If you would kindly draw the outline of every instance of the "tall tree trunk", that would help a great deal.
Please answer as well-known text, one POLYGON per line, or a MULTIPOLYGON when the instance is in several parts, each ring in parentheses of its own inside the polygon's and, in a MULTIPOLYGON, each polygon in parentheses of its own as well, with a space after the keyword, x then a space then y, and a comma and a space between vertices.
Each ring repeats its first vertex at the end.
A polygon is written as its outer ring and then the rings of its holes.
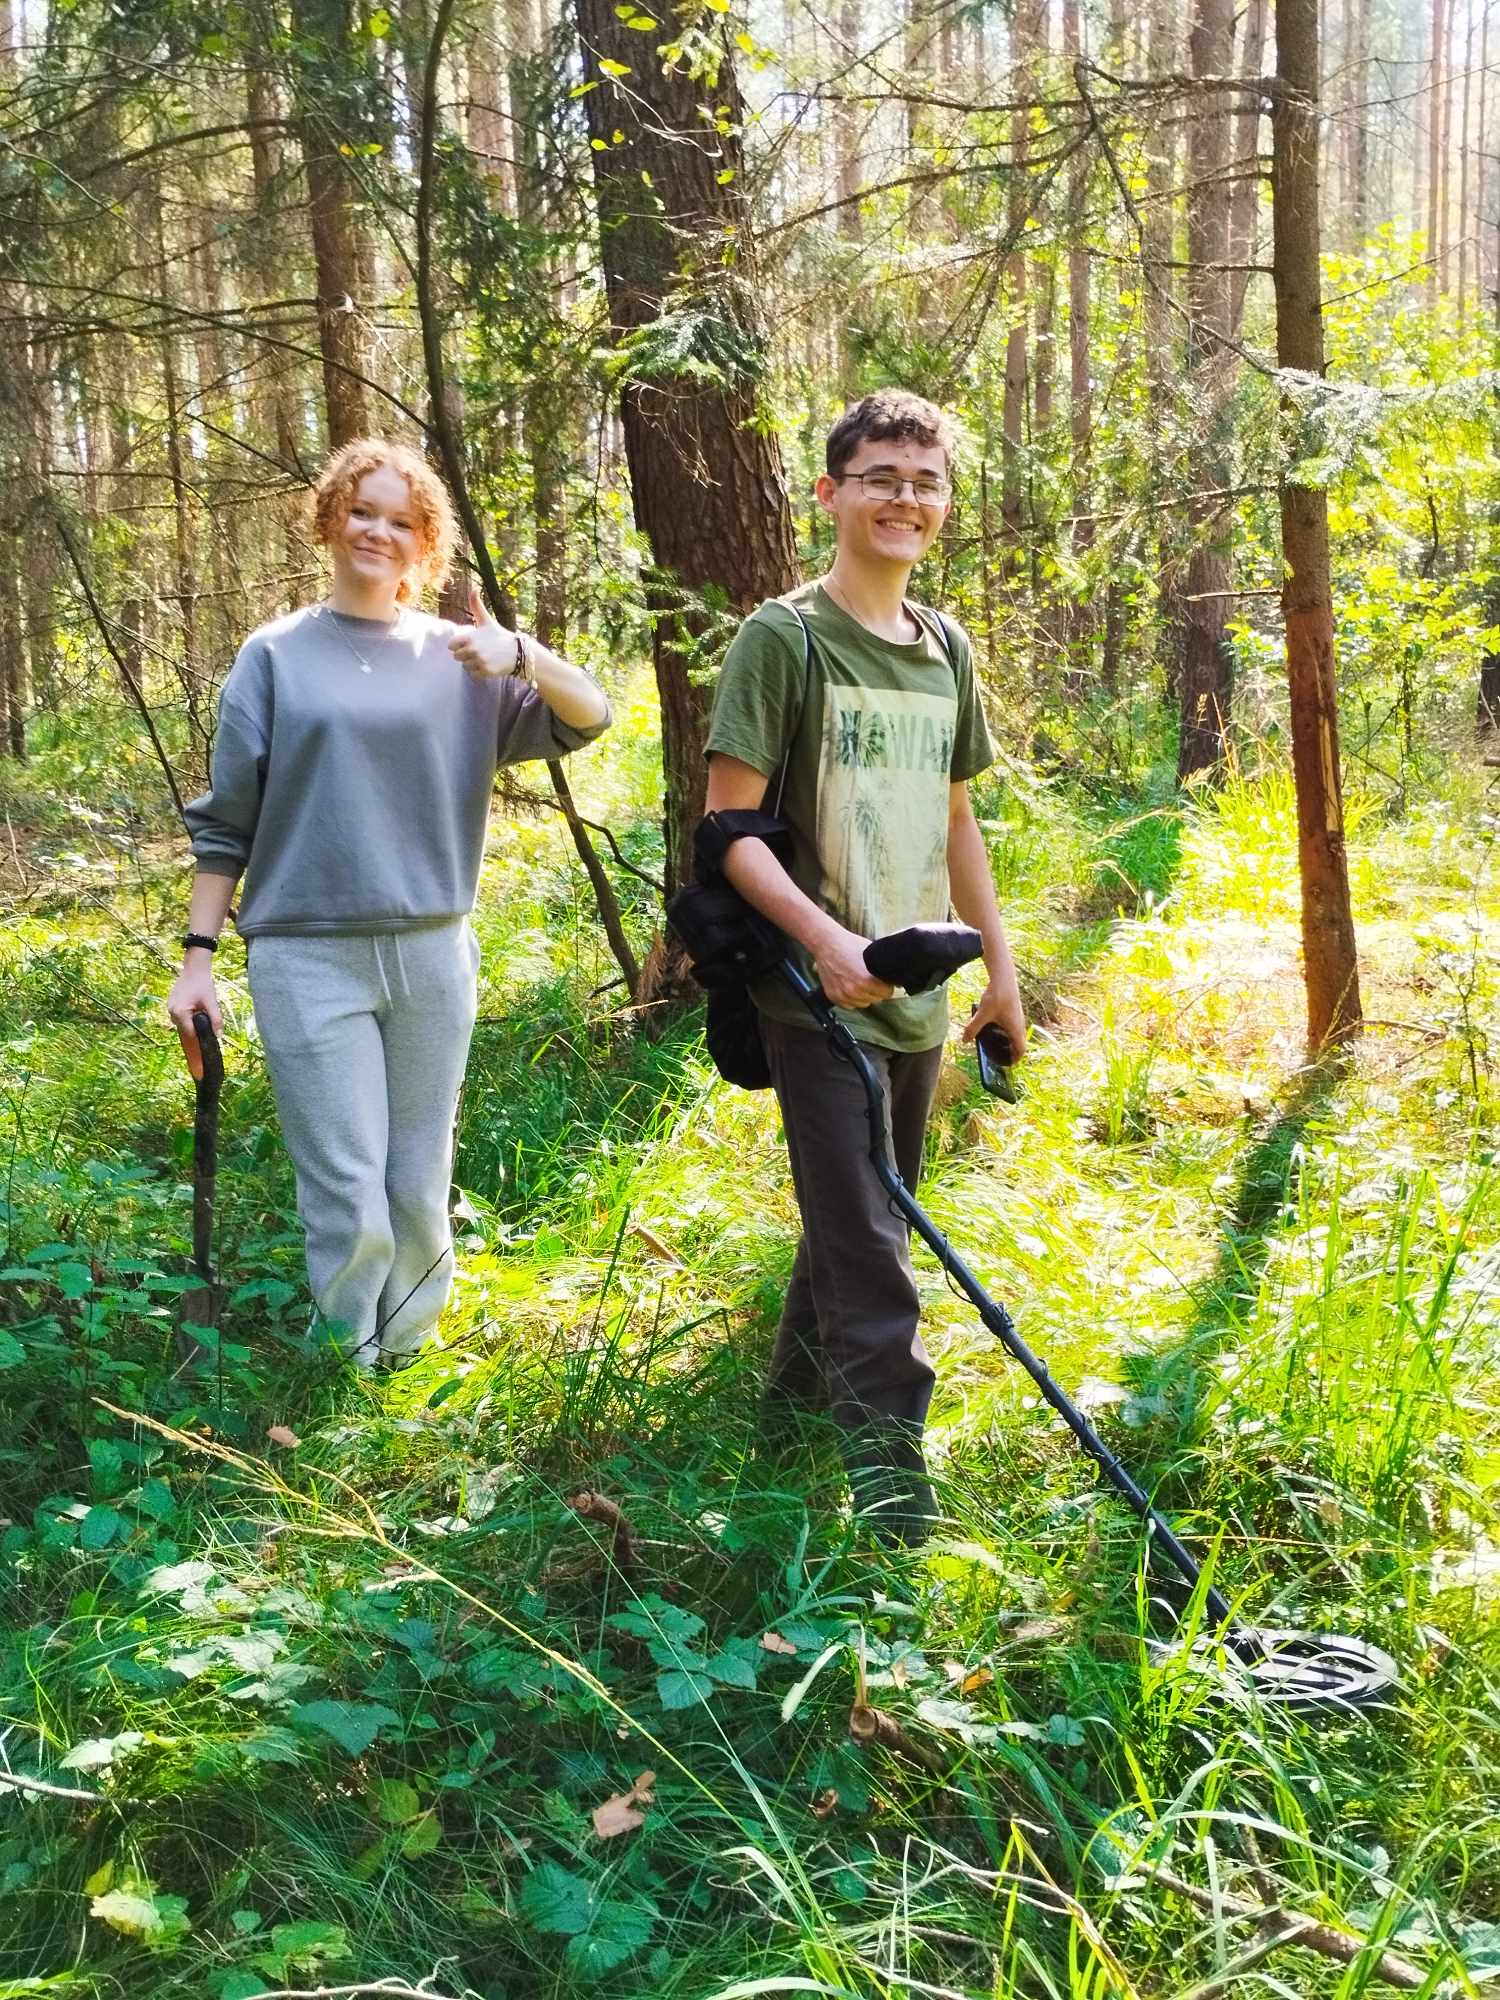
POLYGON ((1446 192, 1445 162, 1443 156, 1447 29, 1447 0, 1432 0, 1431 22, 1432 41, 1427 103, 1428 174, 1427 181, 1427 246, 1430 263, 1428 282, 1429 295, 1436 297, 1442 288, 1440 253, 1443 226, 1442 209, 1446 192))
POLYGON ((663 70, 648 41, 625 27, 612 0, 574 0, 587 80, 601 84, 583 98, 592 138, 603 265, 613 331, 635 356, 620 402, 636 523, 651 547, 656 574, 648 590, 662 727, 667 892, 690 877, 692 837, 704 805, 706 688, 692 676, 710 620, 699 607, 704 590, 716 591, 740 615, 794 586, 798 573, 793 524, 778 442, 760 418, 766 348, 754 286, 740 134, 744 113, 727 46, 720 57, 714 103, 724 108, 715 131, 701 117, 702 86, 681 69, 663 70), (675 368, 664 340, 648 365, 652 329, 674 315, 679 327, 703 324, 693 374, 675 368), (631 72, 624 90, 599 65, 618 62, 631 72), (702 362, 713 362, 717 380, 703 381, 702 362))
POLYGON ((358 209, 358 184, 344 147, 356 147, 366 141, 365 99, 369 86, 353 53, 355 40, 349 0, 292 0, 293 25, 304 52, 299 58, 297 120, 308 192, 329 444, 336 447, 370 432, 372 425, 372 351, 369 339, 365 282, 371 262, 358 209))
MULTIPOLYGON (((275 299, 283 213, 277 198, 284 160, 277 135, 268 124, 280 111, 274 80, 268 68, 252 58, 246 71, 246 104, 249 123, 254 216, 247 238, 242 293, 249 302, 275 299)), ((269 347, 256 360, 250 386, 251 419, 260 449, 271 451, 286 476, 304 474, 303 440, 289 355, 269 347)), ((286 494, 279 499, 280 533, 288 578, 301 568, 302 546, 295 500, 286 494)), ((284 583, 277 596, 287 609, 294 600, 291 587, 284 583)))
POLYGON ((1002 528, 1013 572, 1019 569, 1024 528, 1024 465, 1029 377, 1027 296, 1028 274, 1021 242, 1029 212, 1030 113, 1025 104, 1030 97, 1036 50, 1040 35, 1040 0, 1018 0, 1011 22, 1011 92, 1017 106, 1010 119, 1010 157, 1007 202, 1007 237, 1012 246, 1006 262, 1005 285, 1009 325, 1006 342, 1002 432, 1002 528))
MULTIPOLYGON (((1362 1018, 1357 953, 1349 889, 1342 800, 1326 490, 1294 484, 1284 476, 1281 493, 1284 610, 1298 825, 1309 1052, 1314 1056, 1357 1031, 1362 1018)), ((1273 124, 1273 257, 1279 367, 1321 377, 1324 368, 1319 252, 1319 66, 1316 0, 1276 0, 1277 86, 1273 124)))
MULTIPOLYGON (((1229 228, 1230 259, 1240 266, 1255 261, 1261 193, 1260 162, 1262 108, 1259 97, 1243 100, 1234 125, 1235 180, 1231 184, 1229 228)), ((1246 79, 1260 76, 1264 65, 1267 0, 1247 0, 1240 72, 1246 79)), ((1250 275, 1246 268, 1230 273, 1230 331, 1238 339, 1250 275)), ((1369 0, 1359 0, 1363 8, 1369 0)))
POLYGON ((1370 0, 1351 0, 1348 96, 1349 231, 1356 254, 1362 252, 1369 232, 1370 202, 1369 178, 1371 167, 1369 146, 1370 92, 1370 0))
POLYGON ((20 619, 20 577, 14 560, 22 544, 18 532, 8 528, 4 555, 0 555, 0 755, 22 762, 26 760, 26 667, 20 619))
MULTIPOLYGON (((1090 485, 1092 410, 1090 367, 1090 255, 1085 236, 1089 171, 1087 154, 1081 153, 1070 164, 1067 190, 1068 242, 1069 412, 1071 463, 1072 552, 1076 562, 1082 562, 1093 543, 1090 485)), ((1093 634, 1092 594, 1075 592, 1071 600, 1067 634, 1070 678, 1074 686, 1087 686, 1087 658, 1093 634)), ((1079 0, 1063 0, 1062 23, 1064 57, 1070 69, 1083 52, 1079 0)))
MULTIPOLYGON (((1173 303, 1174 284, 1177 120, 1160 116, 1148 127, 1143 245, 1145 368, 1152 449, 1151 498, 1162 498, 1162 469, 1171 445, 1178 360, 1178 320, 1173 303)), ((1175 697, 1180 683, 1182 635, 1178 613, 1182 524, 1170 507, 1158 506, 1153 511, 1163 660, 1169 692, 1175 697)), ((1152 0, 1149 19, 1148 72, 1158 80, 1180 68, 1180 27, 1168 0, 1152 0)), ((1167 98, 1175 113, 1180 100, 1167 98)))
MULTIPOLYGON (((1185 356, 1190 425, 1203 442, 1202 454, 1190 460, 1189 482, 1195 492, 1210 493, 1228 485, 1227 411, 1232 375, 1226 345, 1231 315, 1231 281, 1223 266, 1229 258, 1230 190, 1227 180, 1231 110, 1226 94, 1205 91, 1188 132, 1188 234, 1190 327, 1185 356)), ((1234 571, 1231 550, 1232 511, 1222 500, 1195 501, 1190 513, 1191 545, 1179 613, 1183 638, 1180 691, 1179 782, 1219 769, 1225 759, 1233 680, 1233 655, 1226 631, 1234 571)), ((1191 72, 1196 79, 1227 74, 1233 56, 1233 0, 1195 0, 1189 42, 1191 72)))
MULTIPOLYGON (((202 654, 198 621, 199 586, 196 567, 192 510, 184 459, 185 426, 180 357, 175 334, 168 329, 158 342, 165 418, 164 445, 172 502, 175 595, 182 650, 178 672, 184 695, 191 739, 196 755, 195 773, 207 778, 212 733, 203 696, 202 654)), ((155 205, 155 241, 158 295, 165 303, 174 300, 168 269, 174 268, 165 233, 165 189, 160 190, 155 205)))
POLYGON ((492 202, 504 215, 515 216, 517 203, 515 180, 519 130, 513 111, 508 68, 502 48, 496 7, 486 7, 480 17, 483 24, 468 51, 469 104, 468 142, 478 168, 490 189, 492 202))
POLYGON ((854 94, 858 83, 854 69, 859 47, 861 14, 857 0, 840 0, 837 61, 841 93, 835 107, 836 188, 839 234, 851 250, 842 265, 841 304, 838 320, 840 392, 845 404, 856 400, 858 392, 858 360, 851 341, 851 309, 857 296, 860 265, 858 247, 864 234, 857 196, 864 180, 861 153, 861 111, 854 94))
POLYGON ((1465 0, 1464 60, 1460 130, 1460 180, 1458 210, 1458 266, 1457 301, 1459 318, 1461 323, 1467 306, 1469 264, 1471 243, 1470 214, 1471 160, 1470 130, 1474 45, 1474 21, 1473 0, 1465 0))
POLYGON ((1482 0, 1477 114, 1475 190, 1474 211, 1476 220, 1475 281, 1478 309, 1483 313, 1486 294, 1486 274, 1491 233, 1487 203, 1489 156, 1488 145, 1488 56, 1491 0, 1482 0))

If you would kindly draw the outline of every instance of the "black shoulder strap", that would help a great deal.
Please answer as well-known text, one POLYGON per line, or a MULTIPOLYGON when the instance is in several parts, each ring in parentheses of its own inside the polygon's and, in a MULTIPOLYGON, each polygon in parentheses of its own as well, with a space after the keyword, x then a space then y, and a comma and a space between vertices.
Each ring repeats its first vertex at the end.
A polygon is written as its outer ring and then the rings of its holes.
POLYGON ((812 635, 808 623, 800 609, 785 598, 775 600, 789 610, 797 620, 802 635, 804 680, 797 715, 779 771, 775 804, 772 810, 776 816, 780 814, 792 744, 799 732, 806 706, 810 686, 812 651, 812 635))
POLYGON ((958 628, 943 612, 932 607, 911 604, 910 608, 926 628, 929 620, 935 622, 940 640, 949 663, 956 671, 958 664, 958 628))

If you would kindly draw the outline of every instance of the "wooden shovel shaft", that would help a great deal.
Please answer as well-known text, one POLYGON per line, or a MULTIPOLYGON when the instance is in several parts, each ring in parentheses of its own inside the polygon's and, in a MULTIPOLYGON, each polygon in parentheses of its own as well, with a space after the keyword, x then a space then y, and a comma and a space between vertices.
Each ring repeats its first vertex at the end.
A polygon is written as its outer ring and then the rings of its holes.
POLYGON ((212 1253, 219 1107, 224 1074, 222 1051, 207 1013, 198 1009, 192 1017, 202 1056, 202 1076, 197 1079, 193 1153, 193 1249, 195 1268, 206 1285, 213 1282, 212 1253))

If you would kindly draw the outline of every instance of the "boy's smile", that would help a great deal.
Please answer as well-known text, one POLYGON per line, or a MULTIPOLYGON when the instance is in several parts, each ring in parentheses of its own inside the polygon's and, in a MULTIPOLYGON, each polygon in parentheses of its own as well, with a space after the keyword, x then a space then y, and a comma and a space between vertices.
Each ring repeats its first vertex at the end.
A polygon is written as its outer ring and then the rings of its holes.
POLYGON ((862 441, 839 476, 824 475, 817 481, 817 499, 835 521, 840 555, 846 560, 912 566, 927 552, 941 529, 949 509, 947 456, 942 446, 890 440, 862 441), (923 501, 917 497, 917 482, 941 489, 942 497, 923 501), (867 491, 865 481, 878 485, 875 493, 867 491))

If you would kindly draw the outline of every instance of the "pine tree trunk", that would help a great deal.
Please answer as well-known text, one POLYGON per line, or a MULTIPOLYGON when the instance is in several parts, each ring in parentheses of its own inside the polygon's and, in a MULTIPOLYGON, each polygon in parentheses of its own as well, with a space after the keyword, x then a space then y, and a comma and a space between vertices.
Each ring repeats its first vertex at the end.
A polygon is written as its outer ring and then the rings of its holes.
POLYGON ((20 540, 7 534, 8 549, 0 560, 0 637, 0 755, 23 763, 26 759, 26 668, 20 618, 20 579, 13 562, 20 540))
POLYGON ((363 144, 367 133, 361 98, 369 80, 355 76, 354 37, 349 0, 292 0, 292 19, 297 36, 308 52, 301 60, 298 122, 309 201, 309 217, 316 277, 328 440, 334 448, 372 431, 372 403, 369 382, 373 373, 364 291, 370 260, 358 211, 358 182, 341 146, 363 144))
POLYGON ((1458 264, 1457 301, 1459 318, 1461 323, 1467 307, 1470 246, 1470 206, 1471 160, 1470 131, 1474 45, 1474 25, 1473 0, 1465 0, 1465 43, 1460 130, 1460 177, 1458 211, 1458 264))
POLYGON ((845 404, 857 400, 859 383, 858 360, 850 340, 850 310, 858 291, 859 261, 857 252, 863 233, 858 197, 864 175, 861 153, 861 110, 854 96, 857 85, 853 64, 859 45, 861 16, 857 0, 840 0, 837 63, 842 94, 835 107, 836 186, 838 231, 851 252, 842 265, 843 279, 839 291, 845 305, 838 315, 839 388, 845 404))
MULTIPOLYGON (((1226 264, 1230 237, 1230 191, 1227 179, 1231 113, 1227 94, 1204 92, 1188 132, 1188 302, 1191 322, 1186 349, 1186 391, 1193 434, 1203 440, 1202 453, 1189 461, 1191 486, 1201 494, 1229 484, 1227 405, 1233 378, 1227 349, 1232 295, 1226 264)), ((1227 634, 1229 594, 1233 587, 1232 510, 1219 500, 1195 501, 1189 516, 1190 548, 1178 616, 1183 637, 1180 686, 1179 783, 1219 769, 1225 760, 1233 684, 1233 653, 1227 634)), ((1233 56, 1233 0, 1195 0, 1189 40, 1190 69, 1195 78, 1227 74, 1233 56)))
MULTIPOLYGON (((1143 234, 1145 370, 1151 433, 1163 455, 1170 440, 1178 365, 1178 317, 1174 307, 1174 281, 1177 121, 1160 118, 1149 125, 1143 234)), ((1180 688, 1183 638, 1177 606, 1180 589, 1182 524, 1168 507, 1154 511, 1161 653, 1169 695, 1176 700, 1180 688)), ((1149 23, 1148 72, 1158 78, 1180 68, 1179 24, 1167 0, 1152 0, 1149 23)), ((1160 498, 1160 457, 1153 459, 1152 498, 1160 498)))
MULTIPOLYGON (((1243 266, 1255 261, 1261 193, 1260 160, 1262 107, 1259 98, 1244 101, 1235 121, 1234 149, 1236 178, 1231 185, 1229 235, 1231 261, 1243 266)), ((1247 0, 1240 72, 1246 79, 1260 76, 1264 65, 1267 0, 1247 0)), ((1230 329, 1232 337, 1239 338, 1250 273, 1243 269, 1230 273, 1230 329)))
MULTIPOLYGON (((1089 322, 1091 291, 1090 255, 1085 236, 1089 172, 1088 156, 1081 154, 1070 164, 1067 191, 1068 239, 1069 418, 1071 454, 1070 478, 1072 522, 1071 545, 1075 562, 1082 562, 1093 543, 1090 468, 1092 429, 1091 359, 1089 322)), ((1087 688, 1094 624, 1092 593, 1075 591, 1070 600, 1066 637, 1070 686, 1087 688)), ((1079 0, 1063 0, 1062 25, 1064 58, 1070 67, 1083 52, 1079 0)))
POLYGON ((1012 246, 1006 262, 1005 285, 1009 324, 1006 343, 1002 428, 1002 528, 1013 573, 1019 570, 1025 522, 1024 471, 1029 375, 1028 338, 1028 275, 1021 240, 1029 212, 1030 114, 1024 103, 1030 98, 1035 53, 1040 31, 1039 0, 1018 0, 1011 24, 1011 93, 1019 108, 1011 112, 1009 177, 1007 200, 1007 237, 1012 246))
POLYGON ((1355 254, 1361 253, 1369 232, 1370 200, 1369 179, 1371 166, 1368 136, 1370 81, 1370 0, 1349 0, 1352 11, 1349 60, 1348 110, 1349 128, 1349 226, 1355 254))
POLYGON ((669 314, 691 337, 698 366, 690 373, 672 363, 669 342, 658 343, 660 360, 627 376, 620 403, 636 523, 651 547, 656 574, 647 592, 662 725, 667 892, 690 877, 692 840, 707 792, 704 744, 708 689, 695 675, 711 619, 700 603, 706 590, 742 617, 765 598, 794 587, 799 568, 779 444, 759 419, 767 347, 754 287, 740 132, 743 109, 727 47, 722 53, 713 100, 726 108, 719 131, 704 125, 701 86, 682 70, 664 71, 643 35, 626 29, 612 0, 574 0, 586 79, 601 84, 583 98, 591 136, 606 290, 615 340, 639 344, 669 314), (602 60, 631 70, 626 91, 600 70, 602 60), (712 364, 718 380, 703 380, 703 363, 712 364))
POLYGON ((1427 248, 1430 259, 1428 286, 1430 296, 1436 296, 1443 287, 1439 258, 1442 230, 1442 211, 1446 190, 1446 180, 1443 154, 1447 24, 1446 0, 1433 0, 1431 58, 1427 105, 1428 174, 1427 248))
MULTIPOLYGON (((1297 809, 1309 1052, 1313 1056, 1357 1032, 1362 1016, 1357 955, 1349 888, 1342 802, 1326 491, 1283 481, 1281 497, 1284 610, 1297 809)), ((1273 124, 1273 252, 1278 364, 1321 377, 1324 365, 1319 256, 1319 70, 1316 0, 1276 0, 1277 86, 1273 124)))

